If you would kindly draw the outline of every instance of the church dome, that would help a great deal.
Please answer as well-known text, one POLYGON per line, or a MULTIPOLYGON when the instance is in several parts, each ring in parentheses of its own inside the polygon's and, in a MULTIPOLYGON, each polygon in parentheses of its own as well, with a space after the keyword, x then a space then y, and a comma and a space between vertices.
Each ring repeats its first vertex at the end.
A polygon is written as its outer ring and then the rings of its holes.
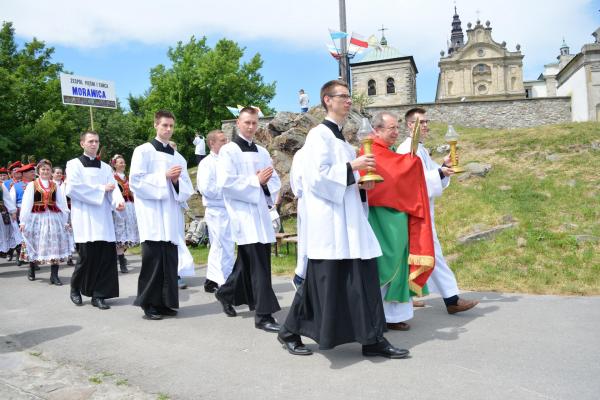
POLYGON ((399 50, 393 47, 384 45, 379 48, 375 48, 365 54, 363 58, 356 62, 363 62, 382 61, 396 58, 405 57, 399 50))

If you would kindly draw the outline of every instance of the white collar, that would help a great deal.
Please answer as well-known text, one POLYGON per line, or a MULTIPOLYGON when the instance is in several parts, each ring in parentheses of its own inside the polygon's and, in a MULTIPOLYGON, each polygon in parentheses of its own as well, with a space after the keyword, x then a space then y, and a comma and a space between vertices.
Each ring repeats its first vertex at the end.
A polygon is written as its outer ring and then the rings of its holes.
POLYGON ((95 160, 97 158, 94 156, 90 156, 84 152, 84 156, 85 156, 91 160, 95 160))

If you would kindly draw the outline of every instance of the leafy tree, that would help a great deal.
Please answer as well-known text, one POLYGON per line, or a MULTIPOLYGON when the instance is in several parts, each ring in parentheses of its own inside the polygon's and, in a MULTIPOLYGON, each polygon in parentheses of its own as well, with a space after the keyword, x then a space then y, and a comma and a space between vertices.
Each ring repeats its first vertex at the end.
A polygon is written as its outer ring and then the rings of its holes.
POLYGON ((266 115, 274 111, 267 106, 275 94, 275 83, 265 84, 259 70, 264 66, 260 55, 256 54, 247 61, 242 63, 245 48, 241 48, 232 40, 222 39, 211 49, 206 43, 206 37, 198 40, 193 36, 187 44, 180 42, 168 51, 168 56, 173 65, 169 67, 160 64, 150 70, 151 86, 144 99, 129 97, 130 110, 138 115, 143 114, 145 122, 151 127, 153 113, 159 109, 170 109, 175 115, 177 120, 174 138, 181 152, 189 159, 193 154, 192 140, 195 132, 199 131, 205 133, 212 129, 220 128, 222 120, 232 117, 226 107, 239 104, 259 106, 266 115))

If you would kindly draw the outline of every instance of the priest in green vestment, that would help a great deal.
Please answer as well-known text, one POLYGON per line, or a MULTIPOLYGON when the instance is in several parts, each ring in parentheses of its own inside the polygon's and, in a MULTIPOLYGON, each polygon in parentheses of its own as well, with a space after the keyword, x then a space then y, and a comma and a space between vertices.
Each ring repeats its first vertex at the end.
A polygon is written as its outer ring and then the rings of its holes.
POLYGON ((399 158, 393 147, 398 138, 398 119, 393 113, 383 112, 374 116, 373 123, 375 138, 371 149, 375 156, 378 174, 384 178, 384 182, 379 183, 368 193, 369 213, 368 220, 379 242, 383 254, 377 260, 379 276, 387 327, 393 330, 407 330, 411 327, 405 322, 413 318, 412 296, 421 296, 429 294, 425 283, 432 271, 434 264, 433 241, 427 193, 422 166, 418 157, 409 154, 399 158))

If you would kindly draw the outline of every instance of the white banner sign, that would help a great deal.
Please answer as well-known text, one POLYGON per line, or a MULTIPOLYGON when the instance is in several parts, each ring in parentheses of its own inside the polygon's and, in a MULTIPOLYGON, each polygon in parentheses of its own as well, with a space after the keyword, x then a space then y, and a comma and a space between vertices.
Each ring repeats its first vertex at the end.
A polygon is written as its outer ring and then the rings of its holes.
POLYGON ((115 84, 111 81, 107 81, 61 73, 60 75, 63 104, 98 107, 105 108, 117 108, 117 104, 115 90, 115 84))

